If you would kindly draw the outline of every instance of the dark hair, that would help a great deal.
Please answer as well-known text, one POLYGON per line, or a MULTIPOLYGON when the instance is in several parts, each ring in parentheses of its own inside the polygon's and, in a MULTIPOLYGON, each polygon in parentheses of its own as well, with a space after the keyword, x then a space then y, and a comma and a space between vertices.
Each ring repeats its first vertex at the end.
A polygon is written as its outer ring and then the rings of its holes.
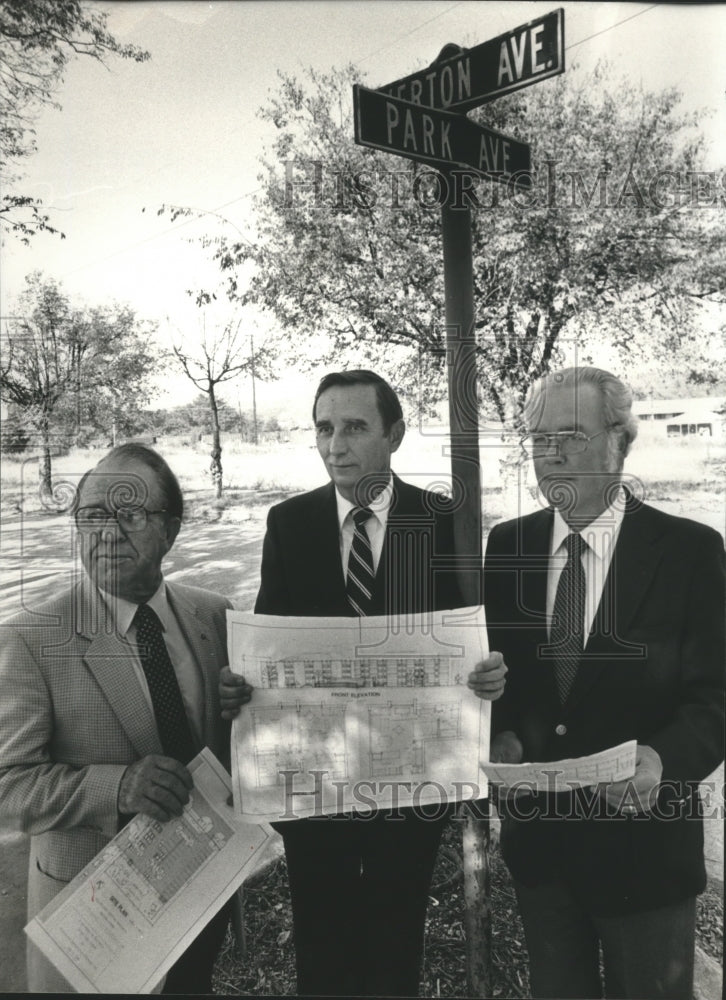
POLYGON ((76 508, 78 505, 82 489, 87 478, 95 472, 100 464, 113 459, 134 460, 144 464, 154 472, 165 496, 166 511, 169 516, 183 519, 184 506, 182 493, 178 480, 166 461, 158 452, 146 445, 140 443, 130 442, 115 447, 105 455, 93 469, 87 471, 80 480, 76 492, 76 508))
POLYGON ((382 419, 385 435, 389 433, 393 424, 404 417, 400 402, 396 393, 390 385, 380 376, 370 370, 360 369, 350 371, 329 373, 322 378, 316 391, 313 407, 313 419, 315 423, 317 402, 322 393, 328 389, 337 386, 346 387, 356 385, 371 385, 375 388, 378 410, 382 419))

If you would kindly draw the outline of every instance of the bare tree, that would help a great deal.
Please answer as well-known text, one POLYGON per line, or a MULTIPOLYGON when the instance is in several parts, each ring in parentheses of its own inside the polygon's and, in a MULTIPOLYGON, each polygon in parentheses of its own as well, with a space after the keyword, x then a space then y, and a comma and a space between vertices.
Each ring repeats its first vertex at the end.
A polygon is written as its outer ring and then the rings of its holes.
POLYGON ((265 347, 255 351, 250 347, 251 343, 241 332, 242 320, 232 321, 213 331, 207 331, 206 316, 202 320, 202 334, 197 344, 187 347, 181 343, 173 345, 173 352, 185 374, 196 387, 207 395, 210 409, 213 435, 210 470, 216 497, 221 497, 223 488, 222 454, 217 387, 245 372, 253 372, 257 378, 264 374, 268 353, 265 347))

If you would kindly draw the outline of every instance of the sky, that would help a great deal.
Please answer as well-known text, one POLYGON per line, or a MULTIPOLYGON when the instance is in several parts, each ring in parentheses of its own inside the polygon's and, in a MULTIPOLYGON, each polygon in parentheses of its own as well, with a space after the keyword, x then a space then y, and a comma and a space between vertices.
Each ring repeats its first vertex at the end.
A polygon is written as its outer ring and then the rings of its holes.
MULTIPOLYGON (((42 198, 54 224, 67 239, 40 233, 28 248, 9 238, 0 249, 0 311, 6 316, 28 273, 38 268, 59 281, 71 295, 92 304, 115 300, 132 305, 140 317, 157 321, 162 342, 201 323, 186 290, 218 282, 218 272, 196 240, 203 232, 252 233, 252 196, 258 187, 259 161, 271 134, 255 112, 276 90, 278 70, 296 73, 310 66, 322 72, 351 61, 367 74, 367 84, 376 88, 429 64, 447 41, 472 46, 556 8, 557 2, 340 2, 279 2, 176 0, 98 3, 109 15, 108 27, 117 38, 149 50, 152 59, 143 64, 112 58, 105 66, 81 57, 70 64, 58 98, 63 110, 45 109, 36 123, 38 152, 24 163, 23 192, 42 198), (177 220, 156 213, 163 204, 193 207, 207 214, 202 221, 177 220)), ((683 109, 703 111, 703 125, 710 142, 706 165, 714 169, 726 164, 726 6, 686 4, 564 3, 567 72, 576 60, 587 73, 605 55, 618 71, 648 89, 675 86, 683 90, 683 109)), ((170 370, 162 383, 161 405, 193 395, 194 389, 170 370)), ((298 389, 308 395, 310 375, 261 389, 262 404, 298 389)), ((260 336, 270 335, 261 320, 260 336)))

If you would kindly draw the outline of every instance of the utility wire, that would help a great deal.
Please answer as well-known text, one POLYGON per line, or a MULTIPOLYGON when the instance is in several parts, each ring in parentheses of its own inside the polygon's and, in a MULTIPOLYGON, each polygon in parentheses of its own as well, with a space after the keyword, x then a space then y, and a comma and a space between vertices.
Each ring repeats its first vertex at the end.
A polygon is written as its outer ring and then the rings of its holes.
POLYGON ((565 51, 569 51, 574 48, 607 32, 651 11, 661 4, 655 3, 650 6, 633 14, 611 26, 603 29, 569 46, 566 46, 565 51))
MULTIPOLYGON (((71 271, 65 273, 62 277, 67 277, 92 266, 98 265, 145 244, 161 238, 184 227, 198 220, 198 218, 188 218, 178 224, 175 224, 167 229, 121 248, 107 256, 88 264, 83 264, 71 271)), ((385 50, 397 44, 418 31, 428 24, 444 16, 461 5, 460 1, 423 22, 414 28, 371 53, 367 54, 353 64, 357 66, 385 50)), ((569 51, 626 23, 653 10, 661 4, 655 3, 625 18, 566 47, 564 51, 569 51)), ((247 192, 211 210, 199 210, 200 215, 217 213, 235 203, 253 195, 261 189, 260 188, 247 192)), ((242 237, 244 241, 251 245, 249 240, 242 237)))

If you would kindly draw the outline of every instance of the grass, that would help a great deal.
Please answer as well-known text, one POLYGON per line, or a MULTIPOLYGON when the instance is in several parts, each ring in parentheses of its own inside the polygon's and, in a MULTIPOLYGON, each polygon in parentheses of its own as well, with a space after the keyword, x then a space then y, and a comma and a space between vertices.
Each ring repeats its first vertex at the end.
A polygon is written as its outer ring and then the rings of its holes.
MULTIPOLYGON (((190 444, 179 439, 159 440, 157 447, 176 472, 189 503, 189 519, 206 521, 255 519, 259 511, 284 496, 316 487, 328 478, 309 434, 299 432, 292 440, 255 447, 229 437, 223 440, 224 493, 221 501, 214 498, 209 473, 209 445, 202 443, 190 444)), ((713 493, 713 503, 723 505, 726 470, 726 442, 718 439, 669 439, 658 436, 652 427, 643 427, 626 466, 626 474, 637 474, 650 498, 670 502, 685 491, 713 493)), ((438 428, 410 429, 393 461, 398 475, 416 485, 437 488, 450 484, 449 438, 438 428)), ((43 511, 38 494, 37 457, 2 456, 2 513, 7 516, 43 511)), ((491 522, 519 513, 516 490, 503 495, 500 485, 500 460, 505 453, 497 435, 483 436, 480 449, 482 490, 486 518, 491 522)), ((73 484, 104 455, 102 450, 79 449, 53 459, 55 484, 64 480, 73 484)), ((535 509, 536 503, 532 475, 528 469, 522 482, 522 509, 535 509)))

